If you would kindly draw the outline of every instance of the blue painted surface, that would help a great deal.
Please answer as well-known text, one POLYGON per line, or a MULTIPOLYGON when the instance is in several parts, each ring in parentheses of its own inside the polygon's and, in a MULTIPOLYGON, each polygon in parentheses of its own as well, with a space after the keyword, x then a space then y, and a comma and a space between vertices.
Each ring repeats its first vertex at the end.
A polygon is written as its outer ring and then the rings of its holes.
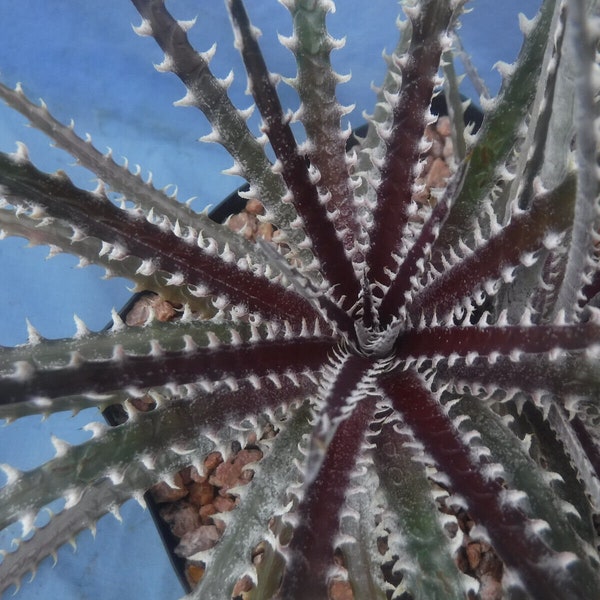
MULTIPOLYGON (((205 120, 196 110, 171 107, 185 92, 174 76, 157 73, 151 65, 163 59, 152 39, 136 37, 130 26, 140 21, 130 3, 114 0, 102 2, 19 0, 0 0, 0 77, 10 86, 21 80, 30 98, 43 97, 53 114, 63 121, 75 120, 77 133, 90 132, 98 149, 113 148, 115 156, 127 156, 131 164, 140 163, 159 186, 177 183, 181 200, 197 195, 196 208, 216 203, 238 185, 238 180, 219 174, 231 161, 220 147, 198 143, 196 139, 209 131, 205 120)), ((88 531, 79 538, 77 552, 62 547, 54 570, 50 558, 40 566, 35 582, 23 586, 16 598, 23 600, 60 598, 66 600, 136 598, 168 600, 178 598, 182 592, 158 541, 148 514, 131 501, 123 508, 124 524, 109 516, 100 521, 95 543, 88 531)), ((0 242, 0 346, 25 342, 27 316, 46 338, 73 335, 72 313, 79 315, 94 330, 106 324, 112 307, 121 307, 130 295, 125 280, 101 281, 99 268, 75 269, 76 259, 60 256, 46 262, 47 248, 22 249, 24 240, 11 239, 0 242)), ((395 19, 398 4, 394 0, 340 1, 337 12, 328 21, 333 36, 347 35, 346 47, 334 55, 334 64, 340 73, 352 72, 352 81, 338 90, 341 103, 358 105, 350 119, 360 121, 361 110, 370 112, 374 96, 368 85, 382 81, 384 66, 380 56, 382 48, 392 49, 396 42, 395 19)), ((491 66, 499 59, 512 62, 522 41, 516 18, 518 10, 532 17, 539 4, 539 0, 480 0, 472 3, 474 11, 463 18, 463 40, 485 82, 495 91, 501 81, 491 66)), ((98 415, 90 410, 75 417, 56 415, 44 423, 37 418, 24 419, 0 430, 0 461, 27 469, 52 456, 51 433, 76 444, 88 436, 80 428, 98 415)), ((198 24, 189 34, 199 50, 205 50, 216 40, 219 46, 213 65, 218 76, 226 76, 231 66, 239 74, 231 90, 239 107, 251 104, 244 92, 246 82, 231 36, 226 10, 221 2, 181 0, 168 5, 178 18, 198 17, 198 24)), ((248 0, 247 5, 254 22, 262 28, 264 49, 271 70, 290 76, 295 73, 290 53, 278 46, 276 33, 289 34, 291 29, 286 9, 275 2, 248 0)), ((49 148, 46 137, 26 127, 23 118, 0 106, 0 151, 13 151, 15 139, 27 142, 33 162, 47 171, 73 163, 64 152, 49 148)), ((80 168, 68 168, 68 172, 82 187, 93 188, 92 176, 80 168)), ((294 93, 281 86, 285 98, 295 107, 294 93)), ((0 542, 11 543, 5 535, 0 542)))

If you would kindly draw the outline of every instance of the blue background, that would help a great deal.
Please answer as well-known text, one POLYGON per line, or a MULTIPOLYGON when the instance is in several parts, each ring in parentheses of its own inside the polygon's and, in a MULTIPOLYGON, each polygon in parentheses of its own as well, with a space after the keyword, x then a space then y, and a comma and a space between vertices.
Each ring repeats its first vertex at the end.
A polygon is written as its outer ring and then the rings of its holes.
MULTIPOLYGON (((97 149, 113 148, 115 157, 128 156, 131 165, 142 164, 144 174, 151 171, 157 187, 177 183, 181 200, 197 195, 196 209, 216 203, 239 185, 239 180, 220 174, 232 162, 219 146, 197 143, 197 138, 209 132, 205 119, 194 109, 171 106, 186 91, 175 76, 158 73, 151 65, 163 59, 153 40, 136 36, 130 26, 141 21, 130 3, 125 1, 85 2, 81 0, 0 0, 0 77, 9 86, 21 81, 30 99, 43 97, 53 114, 65 123, 74 118, 78 134, 91 133, 97 149)), ((17 599, 96 599, 137 598, 169 600, 181 597, 181 589, 164 554, 150 517, 133 501, 122 507, 123 525, 109 515, 99 522, 95 543, 89 531, 79 536, 77 552, 66 546, 60 550, 58 563, 53 570, 51 558, 43 562, 33 583, 24 583, 17 599)), ((26 341, 26 316, 46 338, 72 336, 74 312, 95 330, 107 323, 111 307, 121 307, 130 296, 126 280, 101 280, 102 271, 94 267, 75 269, 77 260, 65 255, 46 261, 47 247, 23 249, 26 243, 15 237, 0 242, 0 345, 13 345, 26 341)), ((339 0, 336 13, 328 17, 331 35, 347 37, 346 47, 333 55, 337 72, 353 74, 351 82, 340 87, 338 97, 343 104, 357 103, 351 121, 360 123, 362 110, 371 111, 374 96, 369 83, 381 83, 384 72, 381 49, 392 50, 397 40, 395 25, 398 4, 393 0, 339 0)), ((534 16, 540 0, 474 0, 472 13, 463 17, 463 41, 482 77, 495 94, 501 81, 492 66, 497 60, 514 61, 521 43, 516 13, 534 16)), ((39 418, 23 419, 0 429, 0 461, 27 470, 52 456, 51 433, 74 444, 88 438, 81 425, 99 418, 96 412, 85 411, 76 416, 56 415, 42 423, 39 418)), ((198 50, 207 50, 214 41, 219 44, 212 71, 224 78, 232 67, 237 75, 231 93, 240 108, 251 103, 244 93, 246 81, 234 46, 224 3, 204 0, 179 0, 168 5, 177 18, 199 18, 190 35, 198 50)), ((291 77, 295 72, 292 56, 277 43, 277 33, 291 34, 288 12, 275 1, 246 0, 252 21, 263 30, 262 43, 271 70, 291 77)), ((53 170, 74 163, 64 152, 50 148, 46 137, 25 126, 25 120, 2 105, 0 109, 0 151, 14 151, 16 139, 26 142, 32 159, 43 170, 53 170)), ((66 168, 73 179, 88 189, 94 186, 93 177, 82 168, 66 168)), ((286 103, 296 108, 295 94, 284 85, 279 87, 286 103)), ((0 538, 6 548, 17 529, 0 538)))

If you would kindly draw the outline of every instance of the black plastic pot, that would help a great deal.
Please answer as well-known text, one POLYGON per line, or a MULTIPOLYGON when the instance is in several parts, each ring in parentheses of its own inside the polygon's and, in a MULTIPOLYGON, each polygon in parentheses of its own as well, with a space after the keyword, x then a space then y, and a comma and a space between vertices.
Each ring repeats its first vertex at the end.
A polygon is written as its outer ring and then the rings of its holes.
MULTIPOLYGON (((160 517, 160 506, 153 498, 149 491, 144 496, 147 506, 182 586, 187 593, 191 592, 191 587, 185 575, 186 560, 175 554, 174 550, 179 543, 179 539, 171 531, 170 526, 160 517)), ((222 223, 231 215, 241 212, 246 204, 246 200, 240 197, 239 193, 247 190, 248 186, 244 185, 230 194, 209 213, 209 217, 215 222, 222 223)), ((125 421, 126 417, 124 409, 119 405, 108 406, 102 414, 111 426, 115 426, 125 421)), ((476 131, 482 125, 483 113, 476 107, 470 105, 465 112, 465 123, 474 122, 476 131)), ((125 321, 126 317, 138 300, 148 295, 154 295, 154 292, 140 292, 132 296, 119 313, 120 317, 125 321)), ((441 115, 447 115, 446 98, 440 94, 434 98, 431 109, 434 114, 441 115)), ((364 124, 354 131, 357 137, 363 137, 366 133, 368 125, 364 124)), ((359 142, 353 134, 348 140, 347 145, 348 150, 359 142)), ((105 329, 109 329, 113 323, 107 325, 105 329)))

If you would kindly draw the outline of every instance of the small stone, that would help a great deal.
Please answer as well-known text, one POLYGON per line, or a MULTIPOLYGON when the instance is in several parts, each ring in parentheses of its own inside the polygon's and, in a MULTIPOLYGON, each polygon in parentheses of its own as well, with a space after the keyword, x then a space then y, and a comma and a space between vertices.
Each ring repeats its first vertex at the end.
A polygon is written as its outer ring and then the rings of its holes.
POLYGON ((191 484, 189 490, 189 501, 194 504, 200 507, 209 504, 213 501, 215 490, 213 486, 206 481, 205 482, 195 483, 197 482, 191 484))
POLYGON ((140 412, 147 412, 154 409, 156 407, 156 403, 150 396, 146 395, 138 398, 136 397, 129 399, 130 403, 140 412))
POLYGON ((264 208, 261 202, 257 199, 251 199, 247 201, 245 208, 246 212, 256 215, 262 215, 264 212, 264 208))
POLYGON ((446 180, 450 175, 450 169, 445 161, 441 158, 436 158, 433 162, 426 176, 426 185, 431 188, 442 188, 446 186, 446 180))
POLYGON ((445 137, 449 137, 451 134, 451 124, 449 116, 440 116, 437 121, 436 127, 437 131, 441 136, 445 137))
POLYGON ((260 542, 254 549, 252 552, 252 562, 255 566, 259 565, 262 561, 265 555, 265 550, 266 546, 265 542, 260 542))
POLYGON ((126 324, 130 326, 141 326, 145 324, 150 316, 151 310, 154 314, 154 317, 159 321, 168 321, 173 319, 177 314, 177 312, 172 304, 159 296, 154 294, 149 294, 141 297, 127 314, 126 319, 126 324))
POLYGON ((451 539, 452 539, 457 535, 459 528, 457 523, 453 521, 448 521, 450 522, 445 523, 444 528, 451 539))
POLYGON ((193 564, 188 562, 186 569, 186 577, 191 585, 193 587, 199 583, 205 572, 205 566, 193 564))
POLYGON ((481 547, 479 543, 475 542, 467 545, 466 550, 467 559, 469 564, 469 566, 472 570, 476 570, 481 560, 481 547))
POLYGON ((453 146, 453 142, 451 137, 449 137, 445 139, 444 146, 442 154, 445 160, 446 159, 447 160, 453 157, 454 153, 453 146))
POLYGON ((210 549, 216 544, 220 537, 220 533, 215 525, 202 525, 196 529, 185 534, 181 539, 179 544, 175 549, 175 553, 180 556, 188 557, 198 552, 210 549))
POLYGON ((422 162, 423 160, 423 165, 422 169, 419 173, 419 177, 420 177, 424 178, 429 171, 436 157, 429 154, 427 156, 423 157, 421 157, 422 162))
POLYGON ((213 517, 212 522, 212 523, 217 529, 220 535, 224 535, 223 534, 226 528, 226 524, 223 520, 218 518, 219 517, 213 517))
POLYGON ((233 589, 232 595, 235 599, 236 597, 241 596, 247 592, 251 591, 254 587, 252 581, 249 576, 245 575, 242 579, 238 580, 233 589))
POLYGON ((279 244, 283 244, 285 241, 285 236, 281 230, 275 230, 273 233, 272 241, 275 243, 279 244))
POLYGON ((191 505, 186 503, 178 506, 172 517, 171 530, 174 535, 180 538, 184 536, 185 534, 198 528, 201 524, 199 515, 196 509, 191 505))
POLYGON ((455 557, 455 562, 459 570, 465 573, 469 573, 469 566, 465 548, 460 548, 455 557))
POLYGON ((203 524, 213 524, 211 517, 218 512, 213 503, 201 506, 199 510, 199 516, 203 524))
POLYGON ((258 449, 242 449, 236 456, 236 462, 244 466, 251 463, 259 461, 263 455, 262 451, 258 449))
POLYGON ((162 481, 151 488, 151 492, 154 500, 158 503, 174 502, 188 495, 188 490, 183 485, 181 476, 178 472, 174 477, 174 481, 178 488, 174 488, 162 481))
POLYGON ((209 483, 217 487, 221 488, 221 491, 225 491, 241 483, 247 482, 247 478, 241 477, 243 467, 247 464, 254 462, 262 458, 262 452, 259 450, 249 450, 243 449, 233 459, 219 464, 214 473, 209 479, 209 483))
POLYGON ((217 513, 224 512, 228 512, 235 508, 236 504, 235 500, 230 496, 221 496, 219 495, 214 498, 213 505, 217 513))
POLYGON ((223 462, 222 455, 218 452, 212 452, 208 454, 204 461, 205 472, 208 474, 214 471, 219 464, 223 462))
POLYGON ((270 423, 266 425, 262 435, 261 439, 272 439, 276 436, 278 432, 279 431, 275 429, 275 427, 270 423))
POLYGON ((328 593, 329 600, 354 600, 354 595, 350 583, 346 581, 338 580, 334 580, 331 584, 329 588, 329 595, 328 593))
POLYGON ((233 486, 239 474, 239 470, 235 467, 234 462, 228 461, 220 464, 215 470, 214 474, 209 477, 209 483, 219 488, 223 488, 227 489, 233 486))
POLYGON ((256 235, 257 238, 261 238, 267 241, 271 241, 273 237, 273 233, 274 229, 271 223, 262 222, 258 224, 256 235))
POLYGON ((199 476, 196 469, 192 466, 193 467, 187 467, 179 471, 182 481, 183 485, 188 486, 193 482, 198 480, 195 478, 199 476))
POLYGON ((237 485, 245 485, 247 484, 253 479, 254 475, 254 471, 251 469, 246 469, 241 472, 241 473, 238 479, 237 485))
POLYGON ((173 519, 177 509, 175 503, 171 503, 164 506, 165 507, 160 507, 159 513, 161 517, 166 523, 170 525, 173 521, 173 519))
MULTIPOLYGON (((426 185, 418 191, 413 190, 412 199, 416 202, 420 204, 425 203, 429 201, 429 190, 426 185)), ((425 185, 425 180, 421 177, 415 178, 414 184, 415 188, 425 185)))
POLYGON ((241 212, 230 217, 227 221, 227 227, 231 230, 247 239, 251 239, 254 235, 255 230, 253 220, 251 216, 244 212, 241 212))
POLYGON ((482 600, 502 600, 503 594, 502 586, 501 582, 496 580, 492 577, 484 576, 481 577, 480 583, 479 596, 482 600))

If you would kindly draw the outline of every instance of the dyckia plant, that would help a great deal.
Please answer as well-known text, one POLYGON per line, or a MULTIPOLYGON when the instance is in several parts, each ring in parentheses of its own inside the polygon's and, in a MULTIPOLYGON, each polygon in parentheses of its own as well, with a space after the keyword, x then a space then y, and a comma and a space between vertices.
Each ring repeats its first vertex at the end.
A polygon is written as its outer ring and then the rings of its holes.
POLYGON ((31 103, 20 88, 0 87, 1 97, 99 178, 93 192, 78 188, 62 171, 47 175, 33 165, 24 146, 0 156, 1 232, 78 256, 159 295, 179 316, 170 322, 149 318, 144 327, 127 327, 116 313, 110 330, 94 334, 80 321, 73 339, 46 341, 31 326, 28 344, 0 350, 0 416, 6 419, 121 404, 128 419, 118 426, 90 424, 91 439, 74 447, 55 439, 56 456, 27 473, 3 464, 7 482, 0 491, 0 522, 4 528, 20 521, 23 538, 0 564, 0 588, 16 584, 44 558, 116 506, 165 480, 176 487, 179 469, 204 484, 212 458, 231 463, 242 448, 257 461, 246 466, 244 484, 224 491, 235 507, 203 515, 197 526, 219 529, 219 537, 191 536, 178 550, 199 572, 189 598, 375 599, 524 598, 593 600, 600 590, 597 520, 600 501, 599 468, 600 315, 598 133, 598 6, 593 0, 545 0, 535 20, 520 20, 525 42, 515 65, 500 64, 504 82, 496 99, 482 98, 483 126, 477 133, 467 124, 452 61, 464 0, 404 1, 401 35, 365 136, 349 151, 335 87, 344 79, 331 68, 330 53, 341 44, 326 33, 325 17, 334 7, 329 0, 284 0, 293 20, 293 36, 281 40, 297 59, 297 75, 287 82, 297 90, 301 105, 295 113, 283 108, 242 0, 226 1, 254 103, 262 118, 260 137, 246 123, 251 113, 234 108, 227 95, 228 81, 215 78, 209 67, 212 52, 197 53, 187 39, 192 22, 175 21, 161 0, 132 0, 142 19, 136 33, 154 38, 165 54, 159 70, 175 73, 188 89, 180 104, 202 109, 213 129, 206 139, 221 144, 234 158, 232 171, 249 181, 244 197, 265 207, 262 220, 276 228, 271 240, 250 241, 158 190, 55 120, 46 106, 31 103), (452 153, 444 182, 424 188, 435 118, 429 109, 434 95, 447 96, 452 153), (39 511, 62 497, 65 505, 43 528, 35 525, 39 511), (307 139, 298 143, 290 124, 301 122, 307 139))

